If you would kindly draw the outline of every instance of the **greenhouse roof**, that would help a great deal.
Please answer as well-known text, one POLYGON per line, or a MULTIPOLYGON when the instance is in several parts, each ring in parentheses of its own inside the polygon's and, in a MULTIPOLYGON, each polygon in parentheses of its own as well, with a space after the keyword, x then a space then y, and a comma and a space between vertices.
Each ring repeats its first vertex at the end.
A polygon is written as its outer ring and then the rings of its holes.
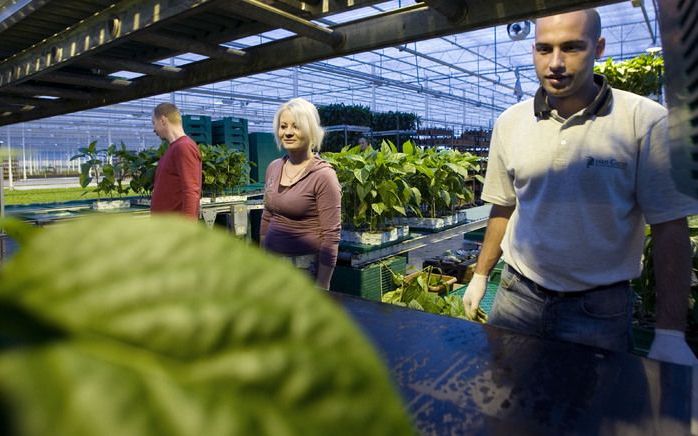
MULTIPOLYGON (((163 101, 174 101, 185 114, 208 115, 215 119, 229 116, 248 118, 250 131, 270 131, 273 114, 279 103, 300 95, 319 105, 335 103, 366 105, 374 111, 392 111, 415 112, 420 118, 420 127, 436 127, 452 129, 456 134, 466 129, 490 128, 499 113, 522 98, 532 96, 538 85, 532 65, 531 50, 534 26, 530 21, 530 33, 510 36, 507 24, 395 45, 253 74, 82 111, 24 122, 15 122, 0 129, 0 139, 18 146, 23 138, 27 145, 70 151, 95 139, 102 143, 123 141, 127 146, 137 148, 154 145, 157 141, 150 125, 150 115, 153 105, 163 101)), ((599 7, 603 23, 603 33, 607 41, 605 58, 624 59, 640 54, 660 45, 655 1, 625 1, 599 7)), ((410 1, 390 1, 385 3, 355 2, 367 5, 332 14, 323 14, 312 21, 320 27, 331 28, 394 12, 406 8, 418 8, 421 3, 410 1)), ((232 52, 249 52, 295 35, 287 30, 275 29, 220 43, 232 52)), ((183 68, 207 61, 205 56, 188 52, 162 58, 163 50, 154 65, 172 69, 183 68)), ((13 4, 16 12, 26 2, 7 1, 0 5, 0 38, 12 17, 10 8, 13 4)), ((144 74, 112 68, 109 77, 126 81, 137 80, 144 74)), ((82 2, 70 0, 67 4, 89 4, 96 9, 100 2, 82 2)), ((522 19, 515 24, 525 30, 527 22, 522 19)), ((0 101, 7 97, 0 86, 0 101)))

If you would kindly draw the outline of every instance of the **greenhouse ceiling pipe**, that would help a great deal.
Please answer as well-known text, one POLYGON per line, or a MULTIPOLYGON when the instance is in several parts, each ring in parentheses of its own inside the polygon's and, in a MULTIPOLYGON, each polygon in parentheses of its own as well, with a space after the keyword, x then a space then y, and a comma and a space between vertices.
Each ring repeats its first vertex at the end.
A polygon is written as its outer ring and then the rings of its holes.
MULTIPOLYGON (((463 103, 467 103, 479 107, 503 111, 506 108, 499 106, 495 106, 473 99, 462 97, 416 85, 372 75, 362 72, 356 72, 351 70, 347 70, 341 73, 349 77, 361 78, 364 80, 369 80, 381 85, 412 91, 418 93, 431 95, 439 98, 443 98, 463 103)), ((316 63, 310 64, 303 67, 307 69, 313 69, 318 71, 322 71, 337 72, 331 67, 322 66, 327 64, 316 63)))
MULTIPOLYGON (((480 58, 488 58, 477 51, 473 50, 458 43, 445 37, 441 39, 459 48, 480 58)), ((498 63, 497 66, 501 68, 507 69, 509 72, 513 72, 513 69, 509 66, 505 65, 501 63, 498 63)), ((535 82, 539 79, 535 79, 522 75, 522 77, 535 82)))
MULTIPOLYGON (((503 83, 499 80, 495 80, 481 74, 476 73, 472 71, 462 68, 428 55, 422 53, 418 51, 410 49, 405 46, 400 46, 398 49, 417 56, 421 57, 430 61, 436 63, 443 65, 455 70, 466 74, 472 76, 477 77, 494 84, 515 91, 514 86, 508 85, 503 83)), ((533 96, 531 93, 527 93, 524 95, 533 96)))
MULTIPOLYGON (((425 92, 425 88, 407 82, 394 80, 388 83, 391 79, 362 72, 358 72, 348 68, 340 67, 330 64, 321 62, 317 62, 303 67, 305 69, 313 69, 312 66, 318 65, 324 68, 315 71, 324 72, 332 76, 350 77, 362 83, 367 81, 371 82, 372 86, 379 84, 392 88, 397 88, 403 91, 417 91, 425 92)), ((463 97, 457 96, 451 93, 445 93, 437 90, 427 89, 426 92, 437 93, 439 98, 449 98, 462 103, 470 103, 475 106, 482 106, 479 100, 471 99, 467 102, 463 100, 463 97)), ((464 84, 472 86, 472 83, 466 81, 460 78, 457 79, 464 84)), ((509 96, 509 95, 495 89, 493 91, 499 94, 509 96)), ((433 78, 432 76, 431 81, 441 81, 442 77, 433 78)), ((507 105, 508 101, 497 99, 507 105)), ((400 62, 402 59, 395 58, 390 58, 400 62)), ((496 106, 499 108, 504 108, 504 106, 496 106)), ((430 71, 434 71, 433 70, 426 68, 430 71)))
MULTIPOLYGON (((471 75, 451 75, 447 76, 438 71, 431 68, 422 66, 421 69, 425 70, 438 75, 440 77, 431 77, 430 80, 435 81, 439 81, 445 79, 451 78, 451 79, 455 78, 464 85, 473 86, 473 83, 467 81, 464 78, 471 75)), ((400 58, 389 56, 383 53, 374 53, 380 56, 396 62, 403 63, 410 66, 413 64, 407 62, 402 58, 400 58)), ((498 89, 491 89, 495 92, 501 95, 509 97, 510 94, 505 93, 498 89)), ((374 65, 368 62, 359 60, 357 59, 356 61, 365 65, 374 65)), ((401 73, 411 77, 414 77, 416 81, 416 76, 406 72, 401 73)), ((499 99, 506 104, 507 102, 499 99)))

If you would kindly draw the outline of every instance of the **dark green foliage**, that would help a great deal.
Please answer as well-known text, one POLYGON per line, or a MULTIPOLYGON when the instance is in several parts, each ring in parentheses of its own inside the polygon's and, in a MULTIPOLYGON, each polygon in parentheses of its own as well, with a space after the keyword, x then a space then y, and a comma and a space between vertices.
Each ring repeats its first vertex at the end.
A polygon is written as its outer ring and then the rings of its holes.
POLYGON ((430 266, 413 276, 404 276, 400 274, 394 274, 394 280, 398 288, 390 292, 384 293, 381 298, 382 302, 398 305, 431 313, 472 320, 485 323, 487 316, 480 308, 472 319, 467 316, 461 297, 457 295, 450 295, 442 296, 435 292, 430 292, 428 288, 443 284, 443 276, 434 272, 430 266))
POLYGON ((250 165, 245 152, 218 145, 199 144, 202 161, 203 191, 205 195, 216 197, 226 193, 232 193, 237 188, 250 183, 250 165))
POLYGON ((370 147, 363 151, 357 146, 344 148, 340 153, 324 153, 323 157, 333 165, 342 188, 342 221, 344 229, 375 230, 383 229, 397 216, 436 217, 452 213, 456 208, 464 206, 473 201, 473 193, 465 182, 471 174, 479 169, 476 156, 451 150, 441 151, 419 148, 409 141, 402 144, 403 152, 398 152, 397 147, 389 141, 383 141, 378 149, 370 147))
POLYGON ((383 142, 379 149, 368 148, 362 152, 358 146, 344 148, 340 153, 326 153, 322 156, 333 165, 342 188, 342 226, 347 229, 376 230, 386 228, 390 219, 399 215, 406 216, 408 210, 417 210, 421 199, 419 192, 411 187, 406 181, 406 177, 415 171, 414 166, 407 162, 405 153, 399 153, 393 143, 383 142))
POLYGON ((612 58, 608 58, 603 64, 598 65, 594 67, 595 72, 603 75, 607 78, 610 85, 614 88, 628 91, 643 96, 660 95, 664 79, 664 61, 662 57, 654 54, 642 54, 638 56, 624 61, 614 62, 612 58))
MULTIPOLYGON (((646 237, 642 260, 642 271, 640 276, 631 282, 633 287, 639 298, 639 310, 636 314, 637 317, 644 321, 654 322, 656 313, 656 286, 654 266, 653 251, 654 245, 649 225, 646 228, 646 237)), ((698 216, 693 216, 688 218, 692 256, 692 277, 691 288, 689 296, 689 310, 687 315, 688 327, 688 333, 693 336, 698 335, 698 284, 698 216)))
MULTIPOLYGON (((392 111, 386 112, 371 112, 368 106, 358 105, 347 105, 341 103, 318 106, 322 126, 331 126, 346 125, 368 127, 374 132, 396 130, 415 130, 419 117, 413 113, 392 111)), ((323 142, 323 151, 338 151, 347 145, 356 145, 359 138, 369 136, 365 133, 347 131, 345 144, 345 132, 331 132, 327 133, 323 142)), ((405 141, 410 140, 409 136, 402 134, 398 141, 397 136, 374 138, 373 142, 377 143, 384 139, 388 140, 396 144, 401 144, 405 141)))
POLYGON ((127 172, 131 178, 130 183, 130 187, 135 193, 143 195, 150 195, 154 185, 154 179, 158 161, 168 148, 168 144, 163 141, 158 148, 150 148, 137 152, 126 150, 119 157, 126 162, 127 172))
POLYGON ((115 194, 119 196, 126 195, 129 191, 129 186, 125 184, 125 180, 128 174, 128 162, 124 157, 130 153, 122 142, 119 149, 115 144, 111 144, 105 149, 97 149, 96 145, 98 141, 93 141, 85 148, 79 148, 79 153, 71 158, 72 161, 79 158, 86 159, 81 165, 81 170, 79 179, 82 187, 85 188, 93 181, 93 177, 96 182, 96 187, 94 191, 100 195, 106 195, 111 198, 115 194))

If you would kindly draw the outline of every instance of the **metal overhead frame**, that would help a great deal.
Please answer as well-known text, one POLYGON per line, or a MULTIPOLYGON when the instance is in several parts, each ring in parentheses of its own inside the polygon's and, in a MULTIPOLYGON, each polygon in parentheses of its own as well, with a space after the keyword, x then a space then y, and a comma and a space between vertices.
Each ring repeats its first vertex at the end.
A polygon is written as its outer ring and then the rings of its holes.
MULTIPOLYGON (((93 108, 301 64, 480 28, 515 20, 570 10, 615 3, 619 0, 554 0, 543 3, 533 0, 512 0, 505 2, 478 0, 457 2, 433 0, 329 27, 318 26, 310 21, 331 14, 380 3, 376 1, 333 0, 304 2, 288 0, 263 3, 251 0, 124 0, 75 24, 54 36, 16 53, 0 62, 0 95, 19 94, 33 98, 46 95, 59 96, 59 100, 40 102, 29 111, 24 105, 0 114, 0 126, 93 108), (118 89, 105 88, 104 84, 113 79, 108 74, 106 58, 139 63, 161 71, 168 71, 153 62, 204 47, 211 48, 223 58, 211 57, 179 67, 179 71, 158 75, 147 73, 118 89), (295 36, 244 49, 244 55, 232 52, 221 43, 275 29, 270 24, 295 32, 295 36), (91 77, 100 81, 76 85, 67 84, 67 72, 91 77), (185 29, 188 22, 206 23, 206 16, 216 21, 205 33, 185 29), (164 38, 175 38, 176 47, 161 48, 164 38), (230 26, 221 30, 220 16, 229 18, 230 26), (42 76, 58 72, 64 74, 43 80, 42 76), (249 59, 239 63, 238 58, 249 59), (101 58, 92 63, 94 56, 101 58)), ((31 21, 31 15, 24 20, 31 21)))
MULTIPOLYGON (((438 64, 446 66, 456 71, 458 71, 467 75, 477 77, 484 80, 492 83, 496 85, 501 86, 508 89, 515 90, 514 86, 508 85, 501 82, 479 74, 469 70, 452 65, 447 62, 443 61, 432 56, 427 55, 415 50, 410 49, 405 46, 401 46, 398 50, 406 52, 425 59, 438 64)), ((526 95, 532 96, 532 94, 528 93, 526 95)))

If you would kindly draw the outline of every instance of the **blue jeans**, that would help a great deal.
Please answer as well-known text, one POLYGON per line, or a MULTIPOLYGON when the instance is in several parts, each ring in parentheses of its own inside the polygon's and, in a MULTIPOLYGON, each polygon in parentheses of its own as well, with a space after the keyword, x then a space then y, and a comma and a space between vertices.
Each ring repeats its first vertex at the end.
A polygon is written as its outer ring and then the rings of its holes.
POLYGON ((555 339, 589 345, 611 350, 626 352, 632 350, 631 324, 634 295, 628 282, 622 282, 612 285, 572 294, 564 294, 546 290, 506 265, 502 272, 500 284, 488 320, 489 324, 544 338, 555 339))

